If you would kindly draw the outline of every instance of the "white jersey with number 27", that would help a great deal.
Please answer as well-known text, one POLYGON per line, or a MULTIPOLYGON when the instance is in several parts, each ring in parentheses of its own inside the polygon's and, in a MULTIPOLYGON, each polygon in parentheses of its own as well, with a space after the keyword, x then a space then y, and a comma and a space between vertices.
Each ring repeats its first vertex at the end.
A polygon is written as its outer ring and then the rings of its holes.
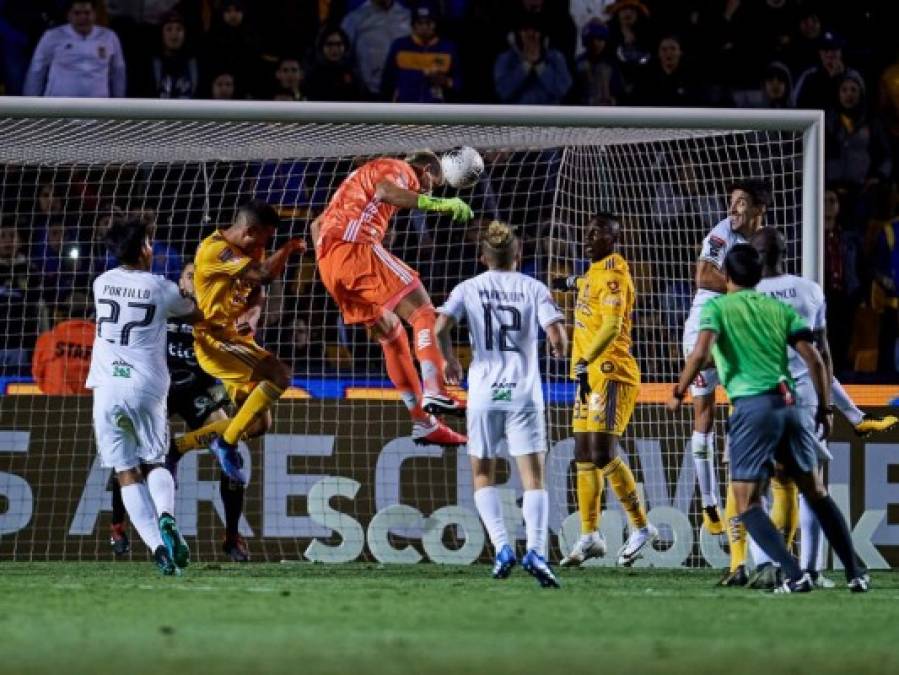
POLYGON ((118 267, 99 275, 93 283, 96 312, 97 333, 95 338, 90 369, 86 385, 90 389, 110 387, 144 392, 162 398, 166 397, 170 381, 166 358, 166 335, 167 321, 170 317, 187 315, 193 312, 195 305, 193 301, 182 296, 176 284, 162 277, 140 270, 118 267))
POLYGON ((473 357, 468 375, 469 389, 467 406, 471 409, 510 410, 543 410, 544 404, 538 356, 539 330, 564 319, 553 300, 549 290, 544 284, 519 272, 490 270, 457 285, 439 311, 458 322, 467 321, 473 357))

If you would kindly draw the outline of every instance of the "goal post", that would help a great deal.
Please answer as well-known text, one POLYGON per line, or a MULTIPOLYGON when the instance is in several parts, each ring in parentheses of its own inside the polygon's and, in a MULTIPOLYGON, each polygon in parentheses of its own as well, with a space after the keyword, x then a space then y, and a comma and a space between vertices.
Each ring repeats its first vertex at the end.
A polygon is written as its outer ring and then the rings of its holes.
MULTIPOLYGON (((524 271, 548 282, 553 274, 584 270, 582 225, 599 208, 620 214, 625 232, 622 250, 632 269, 639 296, 633 336, 644 383, 640 406, 622 445, 664 539, 646 565, 719 564, 722 552, 699 533, 692 466, 683 460, 689 432, 685 414, 671 417, 659 405, 681 361, 680 333, 700 239, 725 215, 727 184, 738 178, 768 178, 774 187, 770 222, 786 232, 790 270, 823 282, 823 117, 816 111, 548 107, 0 98, 0 214, 3 228, 16 230, 20 295, 6 298, 0 408, 0 556, 22 559, 107 559, 108 475, 96 464, 88 396, 43 396, 30 361, 38 337, 57 323, 108 261, 98 251, 99 235, 113 210, 150 210, 159 214, 157 271, 174 278, 212 227, 226 223, 238 204, 251 196, 266 199, 281 210, 285 234, 302 235, 341 181, 364 158, 428 147, 438 151, 471 144, 487 159, 481 182, 458 195, 474 204, 478 222, 463 228, 439 216, 400 214, 387 244, 396 255, 417 269, 438 305, 454 284, 477 271, 477 227, 496 218, 518 227, 525 243, 524 271)), ((411 444, 407 415, 386 379, 379 347, 342 322, 319 281, 309 252, 271 289, 260 340, 294 368, 294 386, 276 407, 273 433, 245 449, 252 474, 242 528, 256 559, 280 559, 468 562, 486 554, 484 533, 476 518, 465 453, 411 444)), ((552 554, 557 556, 575 519, 568 410, 573 393, 565 363, 547 358, 543 365, 549 403, 552 554)), ((179 472, 178 517, 200 561, 218 556, 223 513, 211 457, 192 452, 179 472)), ((520 484, 511 472, 502 470, 502 494, 513 536, 524 535, 518 519, 520 484)), ((604 524, 613 542, 624 526, 620 508, 607 494, 604 524)), ((557 300, 570 318, 572 298, 559 296, 557 300)))

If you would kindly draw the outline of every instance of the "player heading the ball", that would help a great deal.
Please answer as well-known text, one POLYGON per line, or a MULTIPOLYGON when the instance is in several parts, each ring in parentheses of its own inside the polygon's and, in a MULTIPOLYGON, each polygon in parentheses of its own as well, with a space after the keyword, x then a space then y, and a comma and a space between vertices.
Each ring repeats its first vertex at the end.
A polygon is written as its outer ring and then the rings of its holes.
POLYGON ((417 444, 460 445, 467 440, 430 414, 464 414, 464 406, 447 394, 443 379, 444 360, 434 338, 436 311, 416 271, 386 250, 382 243, 392 217, 400 208, 450 214, 454 220, 465 222, 472 218, 471 208, 459 198, 439 198, 428 196, 432 189, 445 183, 440 157, 423 149, 402 159, 380 158, 368 162, 351 173, 337 189, 323 213, 313 224, 317 262, 322 281, 339 308, 346 324, 365 324, 371 337, 379 342, 383 348, 388 376, 400 394, 413 420, 412 438, 417 444), (402 321, 409 323, 413 331, 416 356, 420 364, 423 387, 413 361, 407 334, 402 321))
POLYGON ((548 527, 548 496, 544 487, 545 459, 547 448, 545 411, 538 356, 539 329, 545 330, 554 356, 564 357, 567 347, 567 337, 563 325, 563 317, 545 285, 516 271, 520 260, 520 244, 507 224, 492 222, 480 242, 480 261, 488 267, 487 271, 456 286, 440 310, 437 326, 438 343, 446 360, 446 380, 458 385, 464 373, 450 342, 451 328, 464 320, 467 324, 474 356, 469 371, 469 393, 467 419, 468 447, 473 475, 475 503, 495 550, 494 578, 507 578, 517 561, 505 527, 501 504, 495 485, 496 458, 503 449, 515 458, 524 488, 522 507, 526 531, 526 553, 521 565, 544 587, 558 587, 559 583, 545 559, 548 527))

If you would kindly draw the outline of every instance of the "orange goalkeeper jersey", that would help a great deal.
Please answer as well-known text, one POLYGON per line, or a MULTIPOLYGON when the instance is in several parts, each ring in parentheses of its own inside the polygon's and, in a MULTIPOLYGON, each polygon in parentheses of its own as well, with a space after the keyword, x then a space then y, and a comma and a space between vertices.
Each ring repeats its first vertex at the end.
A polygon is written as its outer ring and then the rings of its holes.
POLYGON ((97 327, 92 321, 77 319, 60 322, 52 329, 41 334, 36 343, 32 361, 33 376, 38 387, 43 393, 51 395, 88 395, 92 392, 84 387, 90 367, 92 349, 97 327))

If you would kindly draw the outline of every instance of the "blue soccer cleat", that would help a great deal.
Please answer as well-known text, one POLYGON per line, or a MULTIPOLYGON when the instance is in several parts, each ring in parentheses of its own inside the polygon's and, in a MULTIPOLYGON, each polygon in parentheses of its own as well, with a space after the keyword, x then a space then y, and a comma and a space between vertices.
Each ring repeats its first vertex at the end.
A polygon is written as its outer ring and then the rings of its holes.
POLYGON ((522 565, 523 569, 533 576, 543 588, 560 588, 561 585, 546 561, 537 551, 532 549, 528 551, 522 561, 522 565))
POLYGON ((175 520, 170 514, 164 513, 159 519, 160 532, 164 543, 174 563, 180 568, 184 568, 188 566, 190 559, 190 551, 179 531, 175 520))
POLYGON ((510 545, 506 544, 496 553, 495 562, 492 572, 492 577, 496 579, 505 579, 509 577, 513 568, 517 562, 515 555, 510 545))
POLYGON ((165 576, 180 576, 180 571, 174 562, 166 546, 163 545, 158 547, 154 553, 154 561, 161 574, 165 576))
POLYGON ((246 486, 247 481, 242 469, 243 461, 237 449, 236 445, 231 445, 225 442, 220 435, 212 441, 209 448, 216 458, 225 474, 232 480, 246 486))

